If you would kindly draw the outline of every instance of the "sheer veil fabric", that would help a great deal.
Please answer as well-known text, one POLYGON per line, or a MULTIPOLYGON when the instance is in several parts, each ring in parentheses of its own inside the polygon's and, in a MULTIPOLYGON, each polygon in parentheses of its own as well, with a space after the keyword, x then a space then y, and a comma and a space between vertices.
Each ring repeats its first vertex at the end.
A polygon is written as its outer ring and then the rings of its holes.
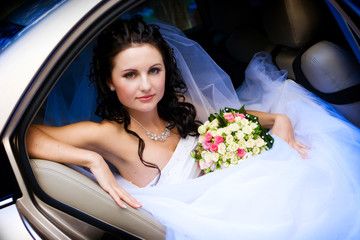
MULTIPOLYGON (((244 103, 247 109, 286 114, 291 119, 297 139, 311 147, 309 159, 302 159, 299 154, 285 142, 276 136, 274 147, 261 155, 242 161, 238 165, 193 179, 187 174, 197 167, 190 155, 182 153, 189 150, 189 144, 179 145, 177 151, 183 154, 180 161, 186 161, 191 167, 180 169, 180 165, 172 164, 167 167, 168 174, 164 174, 157 187, 138 188, 130 185, 124 186, 128 192, 144 204, 144 208, 167 227, 167 239, 360 239, 360 130, 347 121, 329 105, 287 78, 286 72, 280 71, 272 64, 270 55, 266 53, 257 53, 246 70, 246 79, 240 88, 235 91, 229 78, 211 59, 198 44, 186 38, 180 30, 163 24, 158 24, 165 39, 174 50, 176 60, 189 90, 187 97, 197 108, 200 120, 205 121, 209 114, 225 107, 240 108, 244 103), (175 176, 177 181, 169 181, 175 176)), ((96 99, 96 93, 90 88, 87 97, 92 94, 96 99)), ((56 106, 49 102, 47 108, 54 110, 56 106)), ((195 142, 191 138, 180 142, 195 142)), ((82 63, 88 64, 88 59, 83 58, 82 63)))
POLYGON ((202 121, 206 120, 209 114, 225 107, 240 107, 244 104, 249 109, 275 113, 283 113, 290 117, 293 124, 296 138, 313 148, 309 152, 310 157, 304 161, 297 152, 276 136, 273 149, 261 155, 246 160, 235 166, 194 179, 188 179, 171 185, 161 184, 157 187, 133 188, 127 190, 144 204, 144 208, 150 212, 166 226, 168 239, 347 239, 355 239, 360 237, 360 160, 360 131, 345 119, 329 105, 291 80, 287 80, 287 72, 278 70, 271 61, 271 56, 264 52, 256 54, 246 70, 246 79, 240 88, 235 91, 229 78, 196 43, 186 38, 178 30, 168 26, 160 25, 163 36, 174 49, 176 59, 189 90, 189 97, 196 106, 202 121))
POLYGON ((177 28, 167 25, 157 23, 160 27, 160 31, 167 42, 174 51, 174 56, 188 89, 186 100, 192 103, 196 106, 198 118, 202 121, 206 121, 210 113, 214 113, 225 106, 228 107, 240 108, 241 107, 234 88, 228 75, 218 67, 216 63, 209 57, 199 44, 189 39, 177 28))

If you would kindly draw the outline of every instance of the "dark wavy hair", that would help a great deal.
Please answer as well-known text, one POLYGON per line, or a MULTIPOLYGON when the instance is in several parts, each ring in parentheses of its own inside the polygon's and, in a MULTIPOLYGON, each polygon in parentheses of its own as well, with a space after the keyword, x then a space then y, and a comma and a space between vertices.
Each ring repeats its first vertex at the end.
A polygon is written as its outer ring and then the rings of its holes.
POLYGON ((111 80, 111 74, 114 67, 114 59, 117 54, 126 49, 136 44, 150 44, 160 51, 166 70, 165 90, 164 95, 157 106, 159 116, 164 120, 170 122, 169 130, 176 126, 181 137, 184 138, 189 135, 194 136, 198 135, 197 129, 201 122, 195 120, 196 112, 195 108, 192 104, 185 102, 184 94, 187 89, 176 63, 172 50, 163 38, 157 25, 150 24, 146 24, 141 16, 137 15, 130 19, 117 21, 104 31, 98 38, 97 44, 94 49, 94 53, 90 76, 92 83, 94 83, 98 91, 98 106, 96 110, 96 114, 104 119, 117 122, 123 125, 126 132, 135 136, 139 139, 138 154, 141 162, 147 167, 156 168, 159 172, 158 181, 161 174, 159 167, 155 163, 148 162, 143 159, 143 153, 145 146, 144 142, 137 133, 129 129, 130 119, 129 114, 118 98, 115 92, 110 90, 108 84, 111 80))

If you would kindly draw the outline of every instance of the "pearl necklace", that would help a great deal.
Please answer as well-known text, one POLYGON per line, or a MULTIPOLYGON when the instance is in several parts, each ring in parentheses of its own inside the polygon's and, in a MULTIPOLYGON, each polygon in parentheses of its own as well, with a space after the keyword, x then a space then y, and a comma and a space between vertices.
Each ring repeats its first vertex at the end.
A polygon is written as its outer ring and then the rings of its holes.
POLYGON ((152 133, 148 130, 139 122, 133 117, 130 114, 130 116, 138 125, 144 129, 147 135, 150 140, 159 141, 165 141, 170 135, 170 130, 168 128, 170 125, 170 123, 166 121, 165 122, 166 127, 164 132, 160 134, 156 134, 152 133))

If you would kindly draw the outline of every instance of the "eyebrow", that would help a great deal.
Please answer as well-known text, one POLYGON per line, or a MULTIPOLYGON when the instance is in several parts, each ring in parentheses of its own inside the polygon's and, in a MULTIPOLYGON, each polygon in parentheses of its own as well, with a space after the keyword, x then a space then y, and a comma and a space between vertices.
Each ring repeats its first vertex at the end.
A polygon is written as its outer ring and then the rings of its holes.
MULTIPOLYGON (((127 68, 129 69, 125 69, 121 71, 121 73, 128 72, 136 71, 138 70, 131 68, 127 68)), ((148 68, 150 69, 156 66, 164 66, 164 64, 160 63, 156 63, 152 65, 148 68)))
POLYGON ((164 64, 158 63, 155 64, 150 67, 151 68, 158 65, 162 66, 164 64))

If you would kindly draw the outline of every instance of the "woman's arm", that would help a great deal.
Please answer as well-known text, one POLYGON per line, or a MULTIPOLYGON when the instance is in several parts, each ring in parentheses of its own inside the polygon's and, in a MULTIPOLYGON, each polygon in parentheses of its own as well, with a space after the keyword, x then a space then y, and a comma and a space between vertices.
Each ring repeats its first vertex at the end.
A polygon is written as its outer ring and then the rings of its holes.
POLYGON ((306 158, 308 154, 303 150, 309 150, 310 148, 302 143, 296 140, 295 140, 293 128, 291 122, 291 120, 286 116, 282 114, 274 114, 256 111, 248 110, 247 112, 250 114, 257 116, 259 119, 260 124, 265 128, 271 128, 271 134, 276 135, 285 141, 292 147, 299 152, 302 157, 306 158))
POLYGON ((97 180, 99 184, 104 190, 110 194, 120 207, 127 208, 122 201, 124 201, 134 208, 141 207, 141 204, 123 189, 118 184, 113 174, 102 156, 93 150, 88 150, 93 147, 90 145, 86 148, 87 144, 91 144, 95 143, 92 140, 96 132, 93 128, 88 128, 89 124, 80 125, 80 123, 75 125, 69 125, 65 127, 49 127, 34 125, 30 126, 26 138, 26 145, 29 156, 33 158, 39 158, 46 159, 61 163, 83 166, 89 168, 97 180), (85 148, 77 147, 79 146, 83 146, 85 148))

